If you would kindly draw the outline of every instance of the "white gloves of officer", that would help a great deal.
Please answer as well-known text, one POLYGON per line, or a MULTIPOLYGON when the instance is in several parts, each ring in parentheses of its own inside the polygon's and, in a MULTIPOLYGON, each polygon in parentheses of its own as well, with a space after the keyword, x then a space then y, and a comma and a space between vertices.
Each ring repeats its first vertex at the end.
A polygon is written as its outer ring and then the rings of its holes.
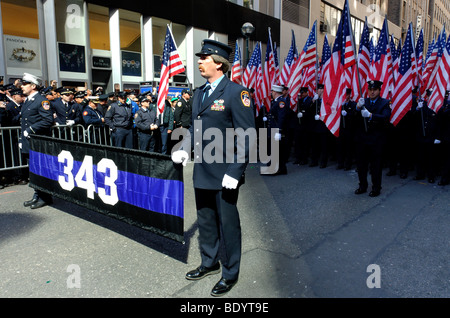
POLYGON ((439 144, 442 142, 440 140, 436 139, 435 138, 434 144, 439 144))
POLYGON ((370 118, 372 114, 366 109, 363 109, 361 112, 362 117, 366 118, 370 118))
POLYGON ((267 117, 265 115, 263 118, 264 123, 265 122, 267 121, 267 117))
POLYGON ((174 163, 180 164, 180 163, 184 166, 186 166, 189 156, 189 155, 186 151, 182 150, 177 150, 172 153, 171 158, 174 163))
POLYGON ((365 104, 365 100, 364 98, 360 98, 357 105, 359 107, 357 108, 362 108, 365 104))
POLYGON ((274 136, 274 140, 276 141, 280 141, 282 136, 281 135, 280 133, 275 133, 274 136))
POLYGON ((66 120, 66 125, 71 126, 75 124, 75 121, 73 120, 66 120))
POLYGON ((319 120, 320 119, 320 115, 316 114, 314 118, 316 119, 314 120, 319 120))
POLYGON ((313 102, 317 100, 319 97, 320 96, 316 93, 315 93, 312 100, 313 102))
POLYGON ((342 116, 346 116, 347 114, 348 113, 344 110, 341 111, 342 116))
POLYGON ((25 138, 29 138, 29 134, 27 130, 24 130, 23 135, 25 138))
POLYGON ((416 109, 421 109, 423 106, 423 101, 419 101, 421 102, 418 102, 418 105, 416 109))
POLYGON ((222 187, 226 188, 227 189, 236 189, 238 184, 239 180, 237 180, 231 177, 226 174, 225 173, 222 183, 222 187))
POLYGON ((303 113, 301 112, 300 111, 297 115, 298 118, 302 118, 303 117, 303 113))

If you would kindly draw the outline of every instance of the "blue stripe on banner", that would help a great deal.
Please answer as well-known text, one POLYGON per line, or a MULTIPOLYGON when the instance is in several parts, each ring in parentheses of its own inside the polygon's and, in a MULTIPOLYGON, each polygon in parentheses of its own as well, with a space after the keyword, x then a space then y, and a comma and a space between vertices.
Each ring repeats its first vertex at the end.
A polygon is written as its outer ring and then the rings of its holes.
MULTIPOLYGON (((183 219, 183 208, 184 202, 183 193, 183 182, 175 180, 166 180, 148 177, 118 170, 118 177, 116 181, 118 199, 122 202, 130 204, 151 211, 179 217, 183 219)), ((33 151, 30 151, 29 169, 31 173, 53 180, 58 182, 59 176, 65 176, 64 169, 64 164, 58 162, 58 157, 45 154, 33 151)), ((97 171, 97 165, 93 164, 93 171, 95 191, 98 194, 98 187, 106 188, 106 194, 109 194, 110 188, 104 184, 105 174, 97 171)), ((72 173, 75 178, 83 162, 74 161, 73 166, 72 173)))

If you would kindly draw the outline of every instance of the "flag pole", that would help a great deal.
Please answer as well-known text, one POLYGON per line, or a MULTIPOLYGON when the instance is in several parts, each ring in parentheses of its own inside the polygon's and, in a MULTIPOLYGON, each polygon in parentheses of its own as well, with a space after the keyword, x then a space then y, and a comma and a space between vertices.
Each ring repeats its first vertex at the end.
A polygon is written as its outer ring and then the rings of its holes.
MULTIPOLYGON (((416 41, 414 32, 412 32, 412 23, 410 23, 411 28, 411 36, 413 44, 412 46, 413 50, 413 53, 416 61, 416 65, 417 77, 419 73, 419 71, 417 66, 417 62, 416 57, 417 59, 415 44, 416 46, 416 41)), ((422 128, 424 138, 425 136, 424 119, 423 112, 423 108, 420 109, 421 114, 422 128)), ((419 97, 419 101, 421 101, 420 90, 420 82, 418 79, 418 87, 419 97)), ((400 56, 399 58, 401 58, 400 56)))
MULTIPOLYGON (((349 24, 350 31, 351 33, 351 37, 350 35, 353 50, 355 53, 356 59, 355 64, 357 76, 357 81, 359 92, 359 94, 362 98, 362 90, 360 80, 360 75, 357 56, 355 43, 353 31, 351 27, 351 24, 349 24)), ((364 119, 363 117, 365 130, 367 133, 367 124, 365 116, 364 119)), ((350 8, 348 8, 348 21, 351 21, 350 10, 350 8)), ((365 26, 368 26, 367 21, 367 17, 366 15, 365 22, 365 26)))
MULTIPOLYGON (((318 60, 317 43, 317 20, 313 23, 316 24, 315 31, 315 38, 316 48, 315 53, 316 57, 315 74, 316 89, 316 93, 317 93, 318 87, 318 65, 319 67, 318 60)), ((316 110, 316 116, 318 113, 318 100, 317 98, 315 102, 316 110)))

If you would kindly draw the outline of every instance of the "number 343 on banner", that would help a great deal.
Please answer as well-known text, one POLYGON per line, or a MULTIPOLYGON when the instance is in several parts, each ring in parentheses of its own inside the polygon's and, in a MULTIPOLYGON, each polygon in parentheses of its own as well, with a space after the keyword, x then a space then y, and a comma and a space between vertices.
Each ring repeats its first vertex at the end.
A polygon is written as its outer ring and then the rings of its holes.
MULTIPOLYGON (((58 156, 58 162, 64 165, 63 174, 58 176, 58 181, 60 185, 64 190, 71 191, 74 189, 75 185, 80 188, 87 190, 87 197, 93 200, 97 183, 97 191, 98 195, 105 204, 114 205, 119 201, 116 182, 118 175, 118 170, 116 164, 110 159, 104 158, 99 161, 95 170, 105 176, 104 177, 104 188, 100 187, 101 180, 94 179, 94 171, 93 156, 85 156, 81 165, 74 177, 74 159, 72 155, 69 151, 63 150, 58 156), (107 170, 110 173, 107 175, 107 170)), ((95 178, 99 177, 98 173, 95 178)))

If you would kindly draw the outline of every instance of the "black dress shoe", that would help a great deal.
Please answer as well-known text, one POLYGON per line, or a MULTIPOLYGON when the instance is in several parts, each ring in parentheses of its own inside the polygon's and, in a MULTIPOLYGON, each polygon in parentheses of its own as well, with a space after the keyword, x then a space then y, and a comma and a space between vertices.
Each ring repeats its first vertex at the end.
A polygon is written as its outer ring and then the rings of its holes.
POLYGON ((403 173, 401 174, 400 175, 401 180, 402 179, 406 179, 407 178, 407 174, 403 173))
POLYGON ((376 197, 376 196, 380 195, 380 191, 376 190, 372 190, 369 194, 370 197, 376 197))
POLYGON ((397 173, 394 171, 390 171, 385 175, 388 176, 393 176, 397 173))
POLYGON ((26 201, 23 203, 25 207, 28 207, 36 203, 39 199, 39 197, 35 194, 31 200, 26 201))
POLYGON ((423 180, 426 178, 422 176, 416 176, 412 179, 415 180, 423 180))
POLYGON ((442 180, 438 182, 438 185, 443 186, 447 185, 450 183, 448 181, 442 180))
POLYGON ((433 178, 429 178, 428 181, 430 183, 435 183, 435 179, 433 178))
POLYGON ((37 209, 45 206, 49 204, 48 203, 41 199, 38 199, 36 203, 31 204, 30 208, 33 209, 37 209))
POLYGON ((188 272, 185 277, 189 280, 198 280, 210 275, 218 274, 220 271, 220 265, 218 262, 215 266, 211 267, 200 266, 194 270, 188 272))
POLYGON ((355 190, 355 194, 361 194, 366 192, 368 190, 365 189, 359 188, 355 190))
POLYGON ((317 162, 313 162, 309 164, 309 167, 314 167, 318 166, 318 163, 317 162))
POLYGON ((335 168, 338 170, 340 170, 344 168, 344 166, 343 165, 339 165, 335 168))
POLYGON ((222 277, 219 281, 213 288, 211 292, 211 295, 217 297, 222 296, 229 292, 232 288, 237 282, 238 281, 237 279, 233 280, 229 280, 222 277))

